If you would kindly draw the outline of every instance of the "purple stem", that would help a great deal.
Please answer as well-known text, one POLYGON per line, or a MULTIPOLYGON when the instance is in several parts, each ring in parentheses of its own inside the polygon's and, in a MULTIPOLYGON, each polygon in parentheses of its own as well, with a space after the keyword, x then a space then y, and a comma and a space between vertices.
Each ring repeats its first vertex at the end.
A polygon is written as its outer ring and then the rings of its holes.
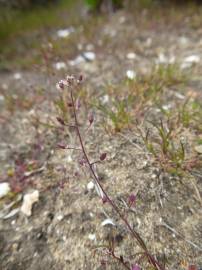
POLYGON ((89 159, 84 146, 79 127, 76 111, 74 99, 73 94, 72 88, 70 91, 72 104, 73 106, 73 111, 75 123, 75 127, 83 153, 88 165, 91 172, 94 178, 94 179, 98 184, 107 200, 112 207, 117 213, 123 222, 124 222, 128 229, 136 240, 137 240, 139 244, 143 249, 148 258, 148 259, 153 266, 158 270, 164 270, 164 269, 153 257, 149 252, 144 242, 137 232, 133 230, 133 229, 126 218, 125 217, 121 212, 114 202, 113 202, 104 189, 97 176, 93 168, 93 166, 89 159))

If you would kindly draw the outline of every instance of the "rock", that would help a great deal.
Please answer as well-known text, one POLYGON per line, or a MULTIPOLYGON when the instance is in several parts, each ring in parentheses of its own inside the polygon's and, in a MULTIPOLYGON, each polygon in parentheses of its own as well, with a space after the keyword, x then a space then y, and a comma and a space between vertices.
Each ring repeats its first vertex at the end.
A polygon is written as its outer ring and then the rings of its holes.
POLYGON ((13 76, 13 77, 15 80, 19 80, 22 79, 22 74, 20 73, 15 73, 13 76))
POLYGON ((71 66, 79 65, 80 64, 86 61, 85 60, 80 54, 79 56, 77 56, 74 60, 70 60, 69 63, 71 66))
POLYGON ((100 96, 100 100, 102 104, 107 104, 109 101, 109 95, 105 95, 101 97, 100 96))
POLYGON ((175 63, 175 59, 176 60, 174 55, 170 56, 171 57, 166 57, 164 53, 159 53, 158 58, 156 60, 156 64, 171 64, 175 63))
POLYGON ((191 67, 193 64, 196 64, 200 62, 200 56, 198 55, 191 55, 187 57, 186 57, 181 64, 181 68, 183 69, 191 67))
POLYGON ((95 60, 96 56, 94 52, 88 51, 86 52, 84 52, 77 56, 74 60, 70 60, 69 63, 69 65, 74 66, 82 64, 87 62, 91 62, 95 60))
POLYGON ((5 182, 1 183, 0 184, 0 198, 2 198, 7 195, 10 191, 11 190, 10 187, 9 183, 5 182))
POLYGON ((88 191, 89 191, 93 190, 95 185, 94 185, 93 181, 90 181, 87 185, 87 187, 88 191))
POLYGON ((54 64, 55 69, 58 70, 66 69, 67 67, 65 63, 63 62, 58 62, 54 64))
POLYGON ((196 145, 198 146, 194 146, 196 147, 194 148, 197 153, 202 154, 202 145, 196 145))
POLYGON ((76 30, 72 27, 70 27, 66 29, 61 29, 57 31, 57 36, 60 38, 67 38, 70 34, 74 32, 76 30))
POLYGON ((135 53, 131 52, 127 54, 126 57, 127 59, 132 60, 136 59, 136 57, 137 57, 135 53))
POLYGON ((109 218, 105 219, 101 224, 101 226, 103 226, 110 225, 115 226, 114 222, 109 218))
POLYGON ((94 61, 96 57, 95 53, 91 51, 87 51, 89 52, 84 52, 83 55, 84 59, 88 61, 94 61))
POLYGON ((2 104, 5 100, 5 97, 2 95, 0 95, 0 101, 2 104))
POLYGON ((190 63, 199 63, 200 61, 200 56, 198 55, 191 55, 187 57, 184 59, 185 62, 190 63))
POLYGON ((94 234, 89 234, 88 236, 89 240, 94 241, 96 240, 96 235, 94 234))
POLYGON ((39 198, 39 192, 40 191, 36 190, 31 193, 27 194, 24 195, 23 199, 23 203, 21 207, 21 212, 25 214, 27 216, 31 216, 32 212, 32 207, 35 202, 38 202, 39 198))
POLYGON ((162 105, 163 110, 167 111, 172 108, 172 104, 165 104, 167 105, 162 105))
POLYGON ((136 75, 135 71, 131 70, 127 70, 126 73, 127 78, 131 80, 133 80, 136 76, 136 75))

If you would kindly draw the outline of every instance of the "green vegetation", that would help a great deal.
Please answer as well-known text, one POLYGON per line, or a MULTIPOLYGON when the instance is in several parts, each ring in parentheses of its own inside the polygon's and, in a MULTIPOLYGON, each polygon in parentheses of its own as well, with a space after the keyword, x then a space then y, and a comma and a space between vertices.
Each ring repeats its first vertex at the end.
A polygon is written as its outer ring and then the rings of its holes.
POLYGON ((187 74, 186 74, 181 70, 177 64, 170 64, 168 65, 157 65, 152 68, 150 73, 143 75, 137 76, 137 78, 132 80, 124 80, 117 85, 113 85, 106 87, 106 91, 104 91, 103 96, 107 96, 109 100, 108 104, 103 104, 101 100, 96 106, 100 110, 101 110, 109 121, 106 121, 110 128, 117 132, 122 129, 130 127, 137 120, 145 115, 149 108, 156 106, 161 106, 158 104, 162 104, 163 94, 166 88, 174 85, 183 84, 188 80, 187 74))
POLYGON ((67 0, 61 0, 58 4, 54 5, 35 7, 31 9, 21 10, 14 10, 6 8, 2 8, 0 12, 0 33, 1 47, 3 46, 3 42, 8 42, 8 38, 9 39, 18 35, 25 34, 25 33, 40 29, 46 29, 52 26, 56 27, 60 27, 66 24, 67 18, 68 17, 64 15, 72 16, 70 10, 75 3, 75 1, 67 0))
POLYGON ((177 135, 175 131, 175 126, 171 123, 167 122, 167 125, 164 124, 163 121, 159 121, 161 122, 157 124, 152 124, 155 129, 156 129, 157 133, 156 135, 150 136, 150 130, 148 129, 145 136, 139 128, 140 134, 149 152, 151 152, 154 156, 160 163, 164 169, 169 170, 167 171, 178 173, 180 169, 184 168, 186 156, 185 155, 185 147, 183 143, 178 137, 180 137, 179 134, 177 135))

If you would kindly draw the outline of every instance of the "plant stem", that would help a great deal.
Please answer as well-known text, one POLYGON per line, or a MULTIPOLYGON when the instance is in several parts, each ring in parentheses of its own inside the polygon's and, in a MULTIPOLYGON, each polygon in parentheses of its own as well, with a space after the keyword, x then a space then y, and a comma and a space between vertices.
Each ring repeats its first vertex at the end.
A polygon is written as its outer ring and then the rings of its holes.
POLYGON ((72 88, 71 87, 70 92, 72 105, 74 118, 75 123, 75 127, 79 140, 82 151, 90 170, 93 177, 95 181, 99 186, 101 190, 106 198, 108 202, 119 216, 120 218, 125 224, 128 229, 132 235, 134 237, 145 252, 150 263, 158 270, 164 270, 164 269, 153 257, 149 252, 144 242, 137 232, 132 228, 128 221, 113 201, 108 195, 104 189, 102 185, 93 168, 93 164, 90 161, 87 154, 83 141, 79 127, 77 116, 74 99, 73 92, 72 88))

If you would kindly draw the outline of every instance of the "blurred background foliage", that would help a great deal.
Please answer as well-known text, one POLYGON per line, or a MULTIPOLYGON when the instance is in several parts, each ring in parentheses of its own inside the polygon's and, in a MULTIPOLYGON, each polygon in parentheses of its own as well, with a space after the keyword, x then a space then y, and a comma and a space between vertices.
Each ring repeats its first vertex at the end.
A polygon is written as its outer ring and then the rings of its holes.
POLYGON ((31 31, 36 29, 42 26, 46 27, 55 26, 53 25, 61 26, 62 22, 61 12, 69 11, 74 4, 72 0, 13 0, 9 1, 0 1, 0 38, 1 42, 10 37, 18 34, 25 31, 31 31))
POLYGON ((82 17, 82 14, 92 13, 97 14, 101 11, 103 6, 106 7, 102 10, 106 11, 113 12, 122 7, 132 4, 132 5, 136 4, 142 6, 142 8, 146 8, 156 4, 162 4, 166 5, 174 2, 178 4, 184 4, 198 2, 202 2, 202 0, 73 0, 5 0, 0 0, 0 53, 3 46, 9 44, 10 38, 18 36, 18 37, 22 34, 33 31, 37 29, 47 30, 52 27, 65 27, 69 18, 73 22, 78 21, 79 17, 82 17), (79 5, 77 7, 78 12, 75 15, 75 5, 79 5), (74 12, 71 12, 74 8, 74 12))

